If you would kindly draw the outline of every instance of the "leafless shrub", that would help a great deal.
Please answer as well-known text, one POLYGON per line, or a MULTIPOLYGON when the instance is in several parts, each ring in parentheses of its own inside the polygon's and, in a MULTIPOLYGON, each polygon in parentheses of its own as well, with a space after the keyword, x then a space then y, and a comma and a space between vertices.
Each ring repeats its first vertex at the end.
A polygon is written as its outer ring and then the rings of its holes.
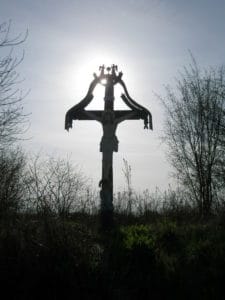
POLYGON ((39 213, 43 213, 55 214, 59 216, 66 216, 70 213, 76 211, 85 211, 89 210, 93 200, 87 180, 83 174, 75 167, 72 164, 68 159, 55 158, 41 159, 40 156, 36 156, 28 165, 25 184, 27 192, 27 207, 34 210, 39 213))

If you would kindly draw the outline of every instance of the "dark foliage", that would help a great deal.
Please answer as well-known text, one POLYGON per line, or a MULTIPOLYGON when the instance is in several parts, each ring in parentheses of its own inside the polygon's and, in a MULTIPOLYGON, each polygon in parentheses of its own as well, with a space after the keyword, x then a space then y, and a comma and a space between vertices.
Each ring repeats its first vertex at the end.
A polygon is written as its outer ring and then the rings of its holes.
POLYGON ((125 226, 118 223, 119 218, 115 219, 115 229, 109 232, 98 232, 98 226, 99 216, 92 216, 83 214, 75 214, 69 218, 65 219, 50 217, 39 218, 29 215, 17 215, 11 223, 0 225, 0 260, 1 270, 0 274, 1 290, 6 293, 5 299, 103 299, 223 299, 223 280, 225 276, 225 226, 218 218, 202 223, 196 221, 182 224, 163 216, 151 223, 149 219, 146 224, 139 222, 137 217, 132 219, 125 226))

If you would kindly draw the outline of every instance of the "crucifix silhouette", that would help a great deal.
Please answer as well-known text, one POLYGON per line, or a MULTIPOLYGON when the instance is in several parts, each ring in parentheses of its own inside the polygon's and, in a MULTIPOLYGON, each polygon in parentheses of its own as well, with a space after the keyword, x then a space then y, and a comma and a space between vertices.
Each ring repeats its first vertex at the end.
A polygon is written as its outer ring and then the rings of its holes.
POLYGON ((95 120, 101 123, 103 128, 103 135, 100 144, 100 152, 102 152, 102 177, 99 183, 101 189, 100 193, 101 203, 101 213, 103 226, 107 226, 112 222, 113 214, 113 152, 118 152, 118 140, 116 136, 116 131, 118 124, 126 120, 135 120, 144 119, 144 129, 152 129, 152 117, 150 112, 131 98, 128 92, 125 84, 122 79, 123 73, 121 72, 117 72, 118 68, 115 64, 107 68, 103 65, 99 67, 100 73, 98 77, 94 72, 94 78, 90 85, 87 93, 84 99, 67 111, 65 119, 65 129, 68 130, 72 127, 72 120, 95 120), (93 92, 97 84, 101 84, 105 87, 104 110, 86 110, 85 108, 89 105, 93 98, 93 92), (124 102, 129 108, 129 110, 114 110, 114 87, 116 84, 120 84, 125 92, 120 96, 124 102))

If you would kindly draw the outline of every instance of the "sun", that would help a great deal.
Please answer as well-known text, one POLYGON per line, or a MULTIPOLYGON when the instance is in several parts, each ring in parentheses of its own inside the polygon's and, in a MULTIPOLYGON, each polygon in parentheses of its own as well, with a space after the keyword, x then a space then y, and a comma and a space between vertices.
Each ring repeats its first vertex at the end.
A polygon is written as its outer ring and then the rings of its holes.
MULTIPOLYGON (((76 104, 84 98, 88 90, 90 84, 94 78, 93 73, 99 74, 99 67, 103 65, 103 63, 106 67, 114 65, 112 64, 118 65, 118 69, 121 70, 121 57, 106 51, 102 52, 104 51, 94 52, 95 51, 81 54, 80 58, 72 63, 70 63, 66 71, 67 72, 66 76, 68 84, 67 85, 67 89, 76 94, 75 95, 76 99, 74 104, 76 104)), ((103 85, 97 85, 94 91, 94 97, 91 103, 88 107, 88 109, 95 109, 93 110, 103 109, 104 105, 104 82, 103 85)), ((121 89, 115 88, 115 98, 120 98, 121 89)))
MULTIPOLYGON (((90 84, 94 78, 93 73, 99 74, 99 67, 104 64, 106 67, 116 63, 117 58, 115 56, 108 54, 100 53, 96 53, 91 55, 87 55, 85 59, 80 64, 76 69, 76 73, 74 73, 74 82, 77 86, 79 89, 79 94, 86 95, 88 88, 90 84)), ((103 109, 104 104, 103 100, 104 96, 104 86, 100 85, 97 85, 94 91, 94 98, 88 108, 91 109, 103 109)))

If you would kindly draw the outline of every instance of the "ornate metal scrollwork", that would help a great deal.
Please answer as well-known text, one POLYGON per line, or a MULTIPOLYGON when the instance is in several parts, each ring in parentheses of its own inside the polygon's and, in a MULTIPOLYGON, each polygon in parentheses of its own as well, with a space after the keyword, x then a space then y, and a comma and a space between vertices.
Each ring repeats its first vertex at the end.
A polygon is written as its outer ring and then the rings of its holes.
POLYGON ((103 65, 99 67, 100 71, 99 77, 94 72, 94 79, 91 83, 89 87, 88 91, 84 99, 67 111, 65 121, 65 129, 68 130, 72 127, 72 120, 96 120, 100 121, 101 116, 102 118, 103 111, 89 111, 84 109, 90 104, 94 97, 93 92, 97 84, 105 85, 105 100, 112 103, 111 107, 106 105, 105 110, 114 110, 115 118, 120 118, 124 117, 124 120, 129 119, 142 119, 144 122, 144 129, 153 129, 152 122, 152 116, 148 109, 145 108, 132 99, 129 94, 126 85, 122 79, 123 73, 121 72, 117 73, 117 67, 115 64, 107 68, 103 65), (121 95, 121 97, 124 102, 131 110, 115 110, 113 109, 114 93, 114 85, 120 84, 124 90, 124 94, 121 95))

